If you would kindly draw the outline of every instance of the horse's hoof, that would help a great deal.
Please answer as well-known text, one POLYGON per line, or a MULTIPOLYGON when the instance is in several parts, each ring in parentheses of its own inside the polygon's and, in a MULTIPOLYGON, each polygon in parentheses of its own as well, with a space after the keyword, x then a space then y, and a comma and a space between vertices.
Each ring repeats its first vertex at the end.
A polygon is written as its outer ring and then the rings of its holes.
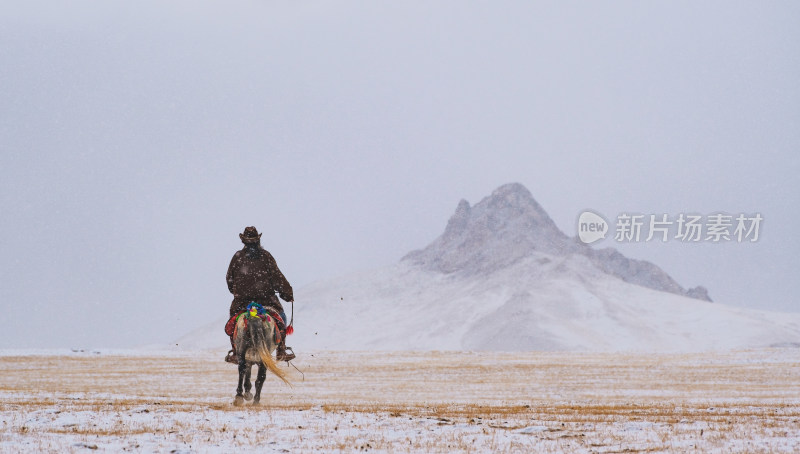
POLYGON ((251 406, 260 406, 260 402, 257 401, 253 401, 251 404, 251 406))
POLYGON ((244 394, 244 399, 247 401, 249 401, 253 399, 253 394, 249 391, 244 394))
POLYGON ((237 395, 234 400, 233 405, 236 406, 241 406, 245 403, 244 402, 243 396, 237 395))

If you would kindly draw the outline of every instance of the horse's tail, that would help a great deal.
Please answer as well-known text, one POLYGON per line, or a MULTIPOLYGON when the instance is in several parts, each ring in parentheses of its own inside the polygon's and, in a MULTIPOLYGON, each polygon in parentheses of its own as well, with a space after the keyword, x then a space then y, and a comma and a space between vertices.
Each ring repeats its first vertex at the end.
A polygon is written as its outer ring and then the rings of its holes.
POLYGON ((249 319, 248 326, 252 344, 259 357, 267 369, 287 384, 287 385, 292 386, 288 380, 285 372, 279 368, 272 356, 267 337, 267 329, 265 324, 259 317, 249 319))

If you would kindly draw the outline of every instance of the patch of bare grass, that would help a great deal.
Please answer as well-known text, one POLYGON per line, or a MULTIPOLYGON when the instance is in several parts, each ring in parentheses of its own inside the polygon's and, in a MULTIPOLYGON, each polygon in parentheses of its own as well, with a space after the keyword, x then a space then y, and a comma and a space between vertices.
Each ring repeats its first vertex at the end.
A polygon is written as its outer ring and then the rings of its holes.
POLYGON ((257 447, 264 437, 253 431, 253 420, 277 442, 300 451, 483 452, 644 452, 660 450, 682 452, 698 450, 792 452, 800 450, 800 361, 796 352, 767 350, 708 354, 655 355, 603 354, 404 352, 317 352, 294 361, 305 372, 305 380, 291 368, 294 389, 268 378, 260 407, 232 407, 237 369, 221 361, 222 353, 185 357, 156 356, 148 357, 103 356, 0 357, 0 414, 4 415, 0 443, 13 443, 35 433, 39 444, 52 452, 62 438, 124 447, 130 438, 147 451, 161 451, 167 444, 225 447, 257 447), (64 425, 64 415, 77 419, 64 425))

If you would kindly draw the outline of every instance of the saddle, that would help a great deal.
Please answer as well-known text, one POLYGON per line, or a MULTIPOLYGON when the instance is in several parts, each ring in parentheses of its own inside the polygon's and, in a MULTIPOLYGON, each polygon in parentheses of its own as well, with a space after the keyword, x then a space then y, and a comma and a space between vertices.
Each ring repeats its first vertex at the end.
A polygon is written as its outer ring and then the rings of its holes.
MULTIPOLYGON (((238 323, 239 319, 249 313, 252 309, 258 317, 262 319, 265 323, 274 320, 278 329, 274 330, 274 342, 278 345, 277 356, 277 360, 282 360, 289 361, 295 358, 294 352, 287 352, 290 348, 281 343, 283 335, 291 334, 293 330, 291 326, 287 328, 285 322, 276 310, 268 307, 266 308, 254 302, 248 305, 248 310, 241 311, 230 317, 225 326, 225 332, 231 339, 231 344, 234 348, 233 341, 238 329, 238 323)), ((228 353, 224 361, 235 364, 239 362, 235 357, 235 355, 233 347, 228 353)), ((246 328, 248 318, 244 318, 244 325, 246 328)))
MULTIPOLYGON (((282 336, 282 334, 286 329, 285 323, 278 313, 274 310, 270 308, 264 308, 259 305, 258 316, 265 322, 269 322, 270 318, 274 319, 278 329, 274 333, 274 339, 276 344, 280 343, 282 336)), ((225 325, 225 333, 230 337, 235 337, 239 318, 243 317, 249 311, 240 311, 230 318, 225 325)), ((245 318, 245 327, 247 322, 245 318)))

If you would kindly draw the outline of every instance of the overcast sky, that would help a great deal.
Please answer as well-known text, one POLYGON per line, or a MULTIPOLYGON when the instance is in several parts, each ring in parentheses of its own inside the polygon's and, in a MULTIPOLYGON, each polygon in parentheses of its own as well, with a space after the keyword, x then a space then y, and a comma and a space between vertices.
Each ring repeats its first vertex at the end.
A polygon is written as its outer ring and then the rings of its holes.
POLYGON ((226 314, 231 299, 223 278, 244 226, 254 225, 294 287, 357 270, 389 265, 438 237, 462 197, 474 204, 504 182, 522 182, 567 234, 574 235, 578 213, 589 207, 612 220, 618 213, 761 213, 764 219, 757 243, 597 243, 658 264, 685 287, 703 284, 717 303, 800 312, 800 154, 800 2, 379 2, 23 1, 0 3, 0 311, 0 347, 124 347, 167 342, 226 314))

